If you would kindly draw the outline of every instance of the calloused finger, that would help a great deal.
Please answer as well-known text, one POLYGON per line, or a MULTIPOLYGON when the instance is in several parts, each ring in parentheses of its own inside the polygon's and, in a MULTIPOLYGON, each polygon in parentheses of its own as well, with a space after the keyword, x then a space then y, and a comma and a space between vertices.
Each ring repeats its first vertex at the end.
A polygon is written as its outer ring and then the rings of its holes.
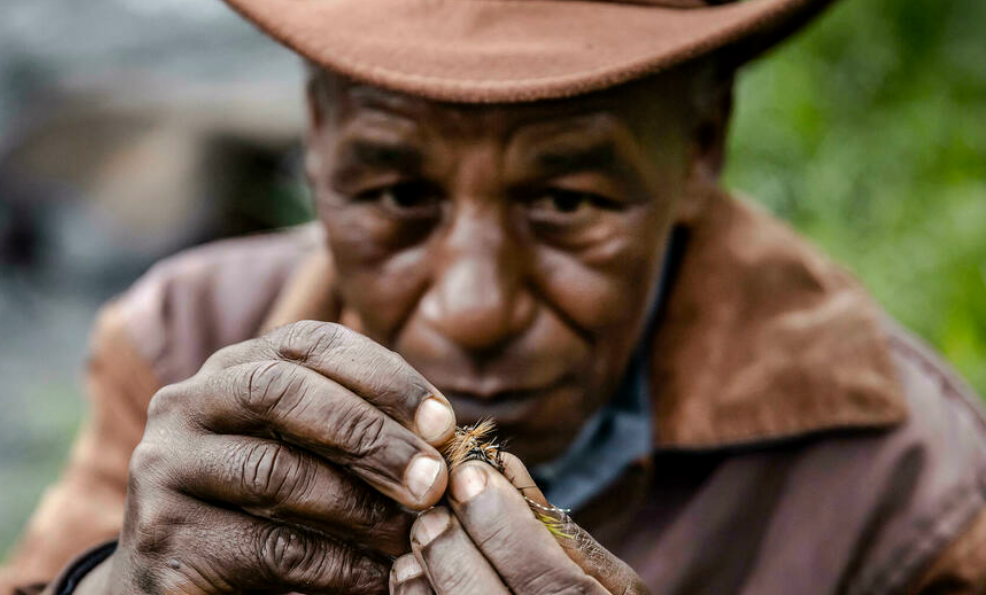
POLYGON ((569 592, 603 595, 608 593, 597 580, 590 576, 571 560, 545 526, 534 517, 527 502, 517 489, 502 475, 489 465, 478 461, 464 464, 452 470, 450 503, 460 523, 514 595, 546 595, 550 593, 569 592))
POLYGON ((214 374, 224 369, 251 362, 270 360, 290 362, 310 369, 338 383, 369 402, 432 445, 441 445, 450 438, 455 429, 455 416, 450 404, 440 391, 397 354, 366 337, 340 324, 311 321, 303 321, 278 328, 261 338, 225 348, 215 353, 203 366, 199 374, 214 374))
POLYGON ((368 402, 341 385, 305 367, 282 361, 263 361, 243 364, 160 391, 152 400, 151 411, 156 416, 169 407, 187 412, 195 424, 207 431, 225 434, 246 434, 271 438, 296 445, 350 471, 382 493, 408 508, 422 510, 436 503, 445 489, 447 477, 444 461, 436 449, 368 402))
POLYGON ((394 556, 410 552, 408 536, 413 516, 357 478, 306 452, 285 443, 251 437, 206 434, 195 438, 169 461, 169 481, 181 492, 208 502, 219 502, 228 507, 236 507, 254 516, 317 529, 370 547, 383 554, 394 556))
POLYGON ((485 595, 510 595, 509 591, 497 573, 446 507, 439 506, 421 515, 412 528, 411 537, 412 549, 419 564, 425 571, 433 590, 439 595, 469 595, 481 593, 485 595))
POLYGON ((394 563, 391 569, 389 586, 391 595, 434 595, 434 592, 423 569, 413 553, 399 557, 394 563))

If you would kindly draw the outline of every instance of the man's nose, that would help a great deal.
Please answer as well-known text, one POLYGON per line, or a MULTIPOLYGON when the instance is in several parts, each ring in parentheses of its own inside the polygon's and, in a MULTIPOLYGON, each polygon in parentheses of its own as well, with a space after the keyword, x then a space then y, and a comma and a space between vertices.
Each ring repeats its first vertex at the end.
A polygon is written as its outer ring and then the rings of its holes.
POLYGON ((440 247, 432 285, 422 300, 422 314, 430 325, 448 339, 470 352, 489 352, 505 344, 529 327, 535 315, 535 302, 525 283, 528 266, 519 246, 508 237, 500 217, 489 209, 476 209, 471 212, 458 214, 440 247))

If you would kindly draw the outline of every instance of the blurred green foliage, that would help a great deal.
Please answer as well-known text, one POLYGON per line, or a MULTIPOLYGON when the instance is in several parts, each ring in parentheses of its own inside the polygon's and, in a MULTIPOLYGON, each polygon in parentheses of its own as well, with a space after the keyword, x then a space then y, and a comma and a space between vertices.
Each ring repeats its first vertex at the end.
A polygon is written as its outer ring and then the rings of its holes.
POLYGON ((894 316, 934 345, 986 396, 986 3, 981 0, 848 0, 835 6, 805 34, 745 70, 740 79, 726 178, 727 185, 751 195, 796 226, 832 256, 852 269, 894 316))

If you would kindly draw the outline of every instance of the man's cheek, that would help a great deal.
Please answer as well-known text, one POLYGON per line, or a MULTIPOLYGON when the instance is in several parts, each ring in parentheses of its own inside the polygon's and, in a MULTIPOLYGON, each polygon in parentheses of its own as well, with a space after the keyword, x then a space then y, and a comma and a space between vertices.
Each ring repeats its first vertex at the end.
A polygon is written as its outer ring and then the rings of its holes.
POLYGON ((410 258, 406 254, 403 262, 398 260, 400 255, 371 260, 358 256, 354 258, 351 251, 347 255, 335 255, 339 291, 348 310, 349 320, 343 322, 359 329, 363 333, 386 345, 414 309, 427 284, 427 272, 420 258, 410 258))
POLYGON ((602 269, 588 267, 577 261, 550 263, 542 280, 543 296, 569 320, 579 327, 583 333, 596 334, 633 323, 646 300, 653 275, 647 266, 627 260, 617 261, 612 265, 602 269))
POLYGON ((424 240, 420 230, 387 216, 377 207, 370 204, 351 204, 324 210, 319 214, 334 255, 339 264, 365 267, 380 266, 395 255, 412 249, 424 240))

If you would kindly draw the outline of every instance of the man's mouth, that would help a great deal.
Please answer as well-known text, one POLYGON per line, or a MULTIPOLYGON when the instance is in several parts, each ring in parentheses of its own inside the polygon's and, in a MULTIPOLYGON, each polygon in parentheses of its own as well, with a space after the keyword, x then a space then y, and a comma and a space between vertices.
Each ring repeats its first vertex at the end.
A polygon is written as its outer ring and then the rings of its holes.
POLYGON ((571 390, 577 386, 573 375, 567 374, 548 384, 534 388, 518 388, 481 391, 439 386, 445 396, 450 400, 456 413, 458 424, 473 424, 485 418, 492 418, 502 425, 513 425, 521 423, 539 407, 542 401, 564 390, 571 390))

